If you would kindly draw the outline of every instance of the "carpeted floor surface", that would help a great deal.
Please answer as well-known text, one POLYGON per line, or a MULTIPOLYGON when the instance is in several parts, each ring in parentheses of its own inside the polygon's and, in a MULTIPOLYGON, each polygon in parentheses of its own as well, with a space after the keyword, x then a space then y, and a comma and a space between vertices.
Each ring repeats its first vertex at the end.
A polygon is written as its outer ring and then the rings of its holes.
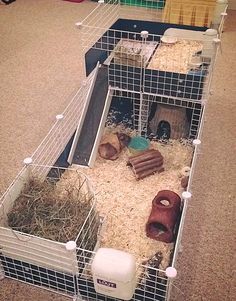
MULTIPOLYGON (((62 111, 70 98, 71 93, 79 86, 79 75, 80 41, 78 31, 74 26, 75 22, 83 19, 94 6, 93 2, 89 1, 78 4, 57 0, 18 0, 9 6, 0 5, 0 100, 0 191, 3 192, 21 168, 23 159, 32 154, 55 120, 55 115, 62 111)), ((222 38, 222 53, 219 54, 213 80, 213 91, 206 110, 201 152, 195 172, 192 192, 193 196, 188 207, 182 242, 183 251, 179 254, 177 267, 179 276, 173 283, 171 300, 180 301, 232 301, 236 299, 235 266, 235 201, 236 165, 235 154, 236 110, 235 100, 236 90, 236 11, 230 11, 222 38)), ((70 299, 5 278, 0 284, 0 301, 20 301, 33 300, 37 301, 68 300, 70 299)))

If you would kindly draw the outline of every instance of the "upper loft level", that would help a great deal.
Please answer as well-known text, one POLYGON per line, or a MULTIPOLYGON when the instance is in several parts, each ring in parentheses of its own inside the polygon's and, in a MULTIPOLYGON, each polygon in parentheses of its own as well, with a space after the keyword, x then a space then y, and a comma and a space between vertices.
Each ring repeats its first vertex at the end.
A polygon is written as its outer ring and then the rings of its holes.
POLYGON ((125 91, 145 93, 160 96, 198 101, 205 101, 208 97, 211 78, 224 21, 226 14, 227 4, 225 0, 192 1, 180 0, 176 1, 172 0, 149 1, 139 0, 100 0, 93 11, 81 22, 76 23, 81 33, 82 51, 85 56, 85 63, 86 77, 94 69, 98 61, 103 64, 107 65, 109 86, 113 89, 125 91))

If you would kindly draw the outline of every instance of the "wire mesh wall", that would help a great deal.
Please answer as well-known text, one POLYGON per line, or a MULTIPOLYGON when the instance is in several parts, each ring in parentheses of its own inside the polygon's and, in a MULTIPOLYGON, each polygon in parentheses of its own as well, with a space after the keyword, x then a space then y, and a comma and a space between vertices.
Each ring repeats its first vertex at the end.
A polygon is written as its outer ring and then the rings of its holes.
POLYGON ((83 21, 76 24, 82 32, 81 39, 84 52, 85 51, 91 48, 96 41, 100 39, 107 30, 116 22, 119 17, 119 0, 110 0, 105 3, 103 1, 99 2, 97 6, 83 21))
POLYGON ((40 172, 42 177, 46 176, 49 170, 47 166, 52 166, 56 161, 65 148, 65 147, 71 138, 81 120, 84 108, 86 104, 88 92, 93 82, 94 73, 93 71, 88 78, 84 80, 81 87, 72 98, 62 114, 57 116, 57 120, 41 143, 33 154, 32 159, 34 164, 45 166, 42 168, 34 171, 40 172))
POLYGON ((185 138, 196 139, 198 135, 200 126, 201 124, 203 108, 205 108, 199 102, 173 98, 171 97, 164 97, 151 94, 134 92, 130 92, 123 90, 114 90, 113 96, 118 98, 122 101, 124 101, 131 104, 127 107, 132 108, 124 118, 123 123, 130 125, 142 135, 152 140, 156 140, 164 138, 160 128, 160 124, 164 121, 169 124, 169 129, 168 138, 175 139, 185 138))
MULTIPOLYGON (((167 35, 161 36, 148 34, 147 38, 143 38, 142 33, 119 31, 121 32, 113 32, 113 38, 106 37, 106 46, 103 39, 94 46, 100 49, 113 50, 108 58, 109 64, 109 83, 112 87, 132 91, 141 92, 187 99, 201 100, 206 98, 206 87, 209 83, 208 76, 212 71, 214 59, 216 53, 217 47, 212 39, 204 42, 204 33, 198 33, 198 37, 202 37, 202 40, 186 38, 178 38, 174 35, 167 35)), ((180 34, 182 30, 174 30, 174 34, 180 34)), ((111 36, 111 30, 106 33, 111 36)))
MULTIPOLYGON (((166 300, 166 295, 168 288, 169 283, 164 271, 158 269, 154 267, 146 265, 137 266, 137 280, 135 292, 131 300, 135 301, 138 300, 144 300, 148 301, 155 300, 163 301, 166 300)), ((83 269, 81 273, 77 278, 77 282, 78 290, 79 295, 87 300, 100 300, 104 301, 113 300, 117 300, 119 299, 109 297, 98 293, 95 291, 94 286, 91 270, 91 266, 93 258, 96 253, 81 249, 77 249, 78 258, 78 262, 79 266, 83 266, 83 269)), ((159 261, 157 257, 156 263, 159 261)), ((153 264, 155 264, 155 260, 154 259, 153 264)))
MULTIPOLYGON (((169 28, 165 30, 164 35, 151 34, 146 31, 138 31, 134 22, 128 26, 133 28, 133 31, 112 29, 112 28, 105 30, 103 36, 93 43, 92 49, 97 50, 98 59, 108 65, 109 77, 109 84, 112 88, 158 95, 183 99, 199 100, 204 102, 208 97, 210 84, 210 80, 218 47, 218 35, 216 30, 208 31, 198 31, 175 28, 169 28)), ((85 49, 90 53, 89 47, 92 45, 87 43, 87 38, 83 31, 88 29, 82 25, 82 35, 85 49)))
POLYGON ((222 31, 227 8, 227 1, 205 0, 195 0, 191 1, 187 0, 104 0, 106 1, 100 0, 94 10, 81 22, 76 23, 82 32, 82 40, 83 48, 85 52, 91 48, 95 42, 99 40, 114 23, 119 19, 124 19, 144 21, 149 21, 174 24, 183 25, 187 25, 195 27, 203 27, 216 29, 220 35, 222 31))

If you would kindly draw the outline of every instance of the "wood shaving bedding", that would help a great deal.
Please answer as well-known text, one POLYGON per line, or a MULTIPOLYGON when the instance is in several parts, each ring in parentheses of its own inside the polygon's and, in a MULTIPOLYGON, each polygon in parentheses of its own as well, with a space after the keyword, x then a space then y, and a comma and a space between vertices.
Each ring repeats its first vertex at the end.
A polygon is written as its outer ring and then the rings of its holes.
POLYGON ((138 264, 142 264, 153 256, 160 250, 163 254, 163 259, 160 268, 164 269, 168 266, 173 245, 156 241, 146 237, 145 228, 151 209, 153 199, 159 190, 170 189, 181 195, 182 191, 180 183, 180 172, 183 167, 190 164, 192 156, 192 147, 187 142, 186 145, 178 141, 174 140, 165 145, 155 142, 151 142, 152 147, 159 150, 163 154, 165 171, 160 174, 155 174, 137 182, 130 168, 126 164, 129 153, 128 149, 123 150, 119 157, 116 161, 109 161, 98 157, 93 169, 74 166, 72 167, 81 169, 93 183, 97 199, 97 208, 101 216, 105 217, 104 227, 102 233, 101 246, 113 248, 129 252, 135 256, 138 264))
POLYGON ((201 42, 185 40, 179 40, 173 44, 169 44, 161 43, 158 47, 151 60, 148 66, 149 69, 153 69, 163 71, 173 72, 180 73, 187 73, 190 69, 189 64, 191 61, 194 54, 202 50, 202 44, 201 42))

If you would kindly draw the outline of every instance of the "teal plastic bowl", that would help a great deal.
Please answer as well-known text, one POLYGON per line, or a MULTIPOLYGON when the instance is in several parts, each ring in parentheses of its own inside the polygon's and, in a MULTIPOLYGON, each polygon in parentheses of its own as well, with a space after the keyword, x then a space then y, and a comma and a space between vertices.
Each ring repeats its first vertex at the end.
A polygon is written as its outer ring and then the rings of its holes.
POLYGON ((136 136, 136 137, 131 138, 131 140, 128 146, 129 151, 133 154, 137 154, 142 152, 148 149, 150 145, 150 141, 145 138, 140 136, 136 136))

